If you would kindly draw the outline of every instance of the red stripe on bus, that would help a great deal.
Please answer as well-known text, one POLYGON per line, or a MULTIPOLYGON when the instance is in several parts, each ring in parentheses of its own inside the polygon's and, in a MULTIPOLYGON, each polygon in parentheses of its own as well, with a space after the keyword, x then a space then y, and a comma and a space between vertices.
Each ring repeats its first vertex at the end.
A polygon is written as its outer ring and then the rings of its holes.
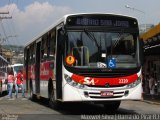
POLYGON ((105 86, 107 84, 115 86, 113 85, 119 85, 128 84, 132 83, 138 79, 138 78, 137 74, 135 74, 128 76, 123 77, 107 78, 96 78, 88 77, 80 76, 78 75, 74 74, 71 76, 72 80, 75 80, 73 81, 77 82, 81 84, 94 85, 101 86, 105 86))

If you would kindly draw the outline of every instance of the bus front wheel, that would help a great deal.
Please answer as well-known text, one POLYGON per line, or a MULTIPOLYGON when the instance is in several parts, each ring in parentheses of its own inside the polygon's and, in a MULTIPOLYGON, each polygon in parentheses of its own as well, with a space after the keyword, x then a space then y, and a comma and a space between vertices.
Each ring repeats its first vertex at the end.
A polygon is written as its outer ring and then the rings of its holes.
POLYGON ((108 102, 103 104, 106 111, 109 112, 114 112, 119 108, 121 101, 108 101, 108 102))

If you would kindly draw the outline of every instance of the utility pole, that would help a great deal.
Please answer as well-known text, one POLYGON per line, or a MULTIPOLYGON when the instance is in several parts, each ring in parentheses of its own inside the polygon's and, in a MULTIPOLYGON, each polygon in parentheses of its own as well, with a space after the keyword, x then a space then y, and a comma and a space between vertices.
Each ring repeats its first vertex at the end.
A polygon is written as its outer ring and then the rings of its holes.
MULTIPOLYGON (((0 16, 0 20, 5 19, 12 19, 12 16, 0 16)), ((8 12, 0 12, 1 15, 8 14, 10 13, 8 12)))
MULTIPOLYGON (((143 11, 133 7, 128 6, 130 5, 125 5, 125 7, 134 11, 136 11, 145 15, 144 16, 145 22, 146 20, 146 13, 143 11)), ((144 23, 145 27, 144 25, 145 29, 144 32, 148 31, 147 30, 146 22, 144 23)))
MULTIPOLYGON (((0 12, 0 15, 4 15, 2 16, 0 16, 0 21, 1 23, 3 19, 12 19, 12 16, 4 16, 5 14, 9 14, 9 10, 8 12, 0 12)), ((0 55, 2 55, 2 48, 1 43, 5 40, 1 40, 0 38, 0 43, 1 41, 0 46, 0 53, 1 51, 0 55)))
MULTIPOLYGON (((3 19, 12 19, 12 16, 0 16, 0 23, 3 19)), ((8 12, 0 12, 0 15, 2 15, 9 14, 9 10, 8 12)), ((0 38, 0 42, 2 41, 0 38)), ((4 41, 4 40, 3 39, 3 41, 4 41)), ((1 43, 0 44, 1 46, 1 43)), ((1 50, 1 47, 0 48, 1 50)))
POLYGON ((9 12, 0 12, 0 14, 9 14, 9 12))
POLYGON ((12 16, 7 16, 1 17, 0 15, 0 20, 5 19, 12 19, 12 16))

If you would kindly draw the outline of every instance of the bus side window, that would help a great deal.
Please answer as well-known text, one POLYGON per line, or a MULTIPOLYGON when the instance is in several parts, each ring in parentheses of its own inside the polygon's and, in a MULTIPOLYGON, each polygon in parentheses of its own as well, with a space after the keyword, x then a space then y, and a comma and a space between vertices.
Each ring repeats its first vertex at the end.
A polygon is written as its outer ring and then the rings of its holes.
POLYGON ((47 50, 47 58, 49 58, 50 50, 50 43, 51 35, 52 34, 48 33, 47 38, 47 48, 46 46, 47 50))
POLYGON ((45 38, 43 36, 41 44, 41 61, 44 61, 44 55, 45 43, 45 38))
POLYGON ((31 46, 30 55, 30 61, 32 64, 35 63, 35 45, 34 42, 31 46))
POLYGON ((49 37, 45 36, 44 41, 44 52, 43 57, 45 61, 47 59, 47 55, 48 47, 47 48, 48 44, 48 38, 49 37))
POLYGON ((49 38, 49 46, 48 44, 49 48, 48 46, 49 53, 49 57, 50 59, 54 59, 55 51, 56 42, 54 41, 56 41, 56 37, 55 30, 51 32, 51 36, 49 38))
POLYGON ((30 65, 32 61, 31 58, 31 51, 30 49, 28 54, 29 54, 28 58, 29 56, 28 60, 28 62, 30 65))

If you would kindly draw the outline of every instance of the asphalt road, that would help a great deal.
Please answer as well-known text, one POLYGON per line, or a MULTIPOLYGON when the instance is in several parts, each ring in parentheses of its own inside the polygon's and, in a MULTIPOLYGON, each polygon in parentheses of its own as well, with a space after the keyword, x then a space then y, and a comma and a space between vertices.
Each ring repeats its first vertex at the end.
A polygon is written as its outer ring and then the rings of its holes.
MULTIPOLYGON (((17 99, 13 98, 12 100, 7 99, 7 96, 4 96, 0 97, 0 114, 1 120, 52 120, 50 119, 59 120, 81 120, 98 119, 96 120, 105 119, 112 119, 110 118, 111 116, 109 115, 115 115, 113 116, 120 115, 124 116, 129 115, 149 115, 160 114, 160 105, 156 105, 147 103, 142 101, 123 101, 120 106, 120 108, 115 112, 117 113, 107 113, 103 107, 102 105, 97 105, 85 103, 72 103, 64 104, 61 110, 57 110, 51 109, 48 105, 46 100, 44 99, 36 101, 32 101, 27 98, 23 98, 19 95, 17 99)), ((128 118, 123 118, 124 120, 129 118, 127 117, 128 118)), ((160 120, 160 115, 159 118, 160 120)))

